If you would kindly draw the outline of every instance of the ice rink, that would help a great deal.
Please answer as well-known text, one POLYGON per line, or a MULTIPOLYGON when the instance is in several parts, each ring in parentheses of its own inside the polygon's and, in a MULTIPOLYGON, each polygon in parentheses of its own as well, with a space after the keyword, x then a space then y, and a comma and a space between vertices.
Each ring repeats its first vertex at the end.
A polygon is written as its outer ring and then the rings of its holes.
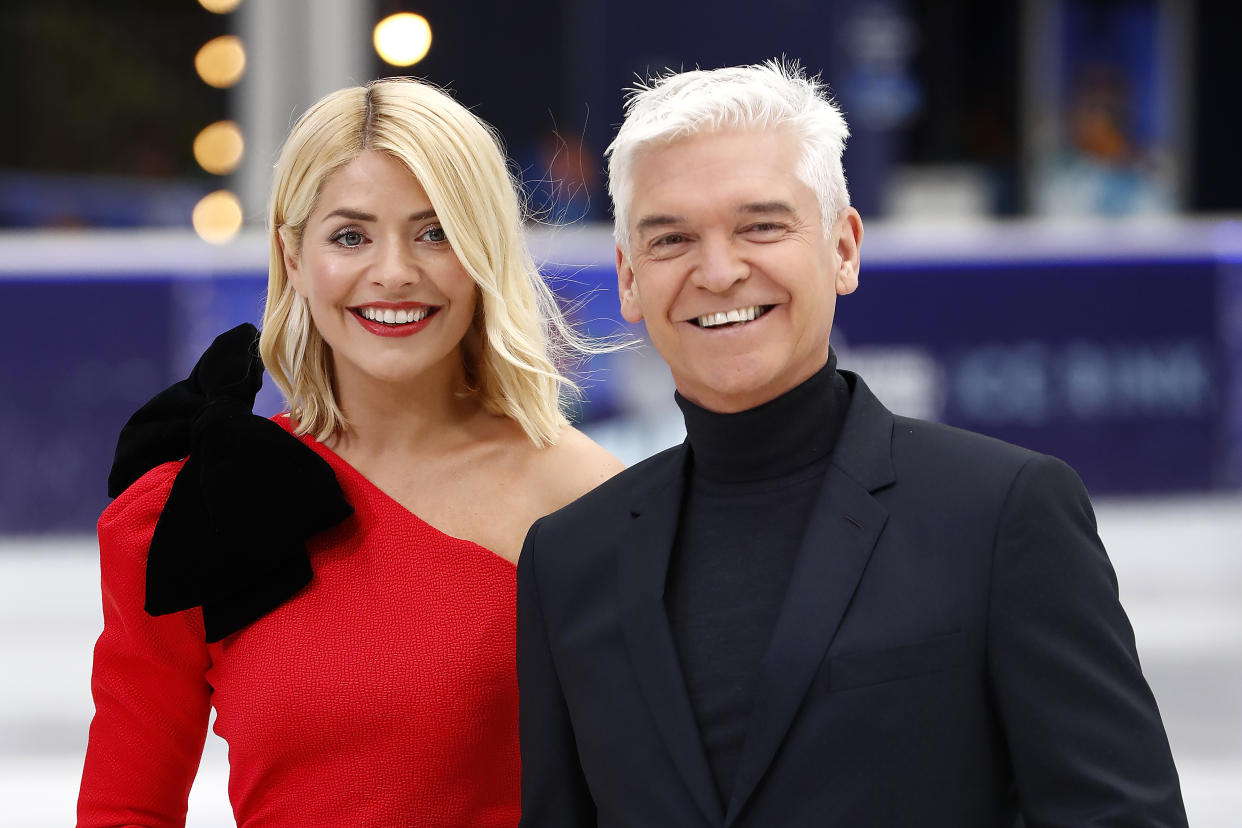
MULTIPOLYGON (((1133 623, 1144 668, 1160 705, 1178 766, 1191 825, 1201 828, 1235 828, 1242 813, 1242 494, 1203 497, 1097 501, 1100 531, 1118 572, 1122 599, 1133 623)), ((0 824, 23 828, 71 825, 92 705, 89 690, 91 650, 101 625, 98 567, 93 537, 0 539, 0 663, 5 664, 0 689, 0 824)), ((189 826, 232 826, 227 798, 226 748, 213 733, 191 800, 189 826)))

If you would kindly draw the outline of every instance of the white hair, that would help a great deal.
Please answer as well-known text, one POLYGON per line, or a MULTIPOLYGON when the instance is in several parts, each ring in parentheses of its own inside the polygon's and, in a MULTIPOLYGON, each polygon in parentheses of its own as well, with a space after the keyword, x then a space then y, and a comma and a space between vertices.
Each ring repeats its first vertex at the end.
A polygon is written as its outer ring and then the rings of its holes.
POLYGON ((782 58, 746 66, 669 73, 634 86, 627 95, 624 121, 605 153, 609 158, 609 193, 613 204, 615 241, 624 250, 628 250, 633 164, 640 150, 654 143, 666 143, 688 135, 725 129, 790 129, 803 146, 796 170, 797 177, 816 193, 826 233, 842 209, 850 204, 841 158, 850 131, 842 114, 818 75, 809 78, 797 61, 782 58))

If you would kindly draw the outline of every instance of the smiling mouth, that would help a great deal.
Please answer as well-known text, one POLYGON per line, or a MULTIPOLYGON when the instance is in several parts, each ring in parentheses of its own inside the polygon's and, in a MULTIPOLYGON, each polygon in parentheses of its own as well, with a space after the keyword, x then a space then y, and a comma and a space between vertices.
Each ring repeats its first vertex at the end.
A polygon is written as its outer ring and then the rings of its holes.
POLYGON ((386 326, 397 327, 422 321, 438 312, 440 308, 436 306, 425 305, 406 309, 379 308, 368 306, 349 309, 359 318, 386 326))
POLYGON ((721 312, 705 314, 686 321, 701 328, 736 327, 755 320, 763 316, 775 306, 771 305, 752 305, 721 312))

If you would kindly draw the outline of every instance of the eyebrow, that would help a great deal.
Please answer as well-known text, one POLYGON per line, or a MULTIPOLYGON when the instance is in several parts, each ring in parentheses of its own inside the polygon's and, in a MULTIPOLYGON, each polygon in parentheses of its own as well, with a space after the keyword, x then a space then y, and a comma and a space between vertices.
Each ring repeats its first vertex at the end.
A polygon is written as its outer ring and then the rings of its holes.
POLYGON ((796 211, 792 205, 786 202, 778 200, 772 201, 758 202, 743 204, 735 211, 741 214, 767 214, 776 213, 792 215, 796 214, 796 211))
POLYGON ((635 230, 639 234, 648 229, 672 225, 684 222, 684 218, 680 216, 664 214, 646 215, 637 222, 635 230))
MULTIPOLYGON (((796 215, 796 211, 792 205, 785 201, 773 200, 774 201, 753 202, 740 205, 735 212, 742 215, 775 214, 796 215)), ((670 214, 653 214, 645 216, 638 221, 635 228, 637 235, 648 229, 678 224, 685 221, 684 217, 670 214)))
MULTIPOLYGON (((338 216, 353 220, 373 222, 378 219, 375 215, 350 208, 339 208, 325 215, 324 220, 338 216)), ((437 217, 434 208, 410 214, 407 221, 416 222, 437 217)))

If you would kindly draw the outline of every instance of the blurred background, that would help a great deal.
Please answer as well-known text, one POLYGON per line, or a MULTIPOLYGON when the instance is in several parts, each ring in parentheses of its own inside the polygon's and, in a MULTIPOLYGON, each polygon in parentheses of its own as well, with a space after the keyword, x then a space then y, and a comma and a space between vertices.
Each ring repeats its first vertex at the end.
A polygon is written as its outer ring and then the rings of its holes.
MULTIPOLYGON (((842 366, 860 372, 892 409, 989 433, 1067 459, 1091 490, 1151 684, 1165 716, 1193 825, 1237 825, 1242 780, 1242 163, 1238 162, 1241 5, 1233 0, 691 0, 529 0, 348 0, 45 0, 33 5, 5 1, 0 53, 10 112, 0 136, 0 572, 0 798, 0 824, 70 825, 90 715, 90 650, 101 626, 94 533, 117 432, 135 408, 187 371, 216 333, 261 316, 268 253, 262 219, 276 151, 297 115, 326 92, 381 76, 412 75, 439 83, 500 131, 530 204, 532 244, 551 282, 583 328, 603 336, 626 329, 619 316, 602 153, 621 119, 622 89, 665 68, 710 68, 785 55, 822 74, 847 115, 853 134, 844 159, 852 197, 867 226, 860 291, 840 303, 833 338, 842 366)), ((684 437, 666 369, 648 346, 581 365, 588 395, 575 412, 580 425, 629 463, 684 437)), ((192 801, 190 825, 229 825, 224 745, 212 735, 192 801)), ((259 409, 279 411, 279 395, 265 386, 259 409)))

